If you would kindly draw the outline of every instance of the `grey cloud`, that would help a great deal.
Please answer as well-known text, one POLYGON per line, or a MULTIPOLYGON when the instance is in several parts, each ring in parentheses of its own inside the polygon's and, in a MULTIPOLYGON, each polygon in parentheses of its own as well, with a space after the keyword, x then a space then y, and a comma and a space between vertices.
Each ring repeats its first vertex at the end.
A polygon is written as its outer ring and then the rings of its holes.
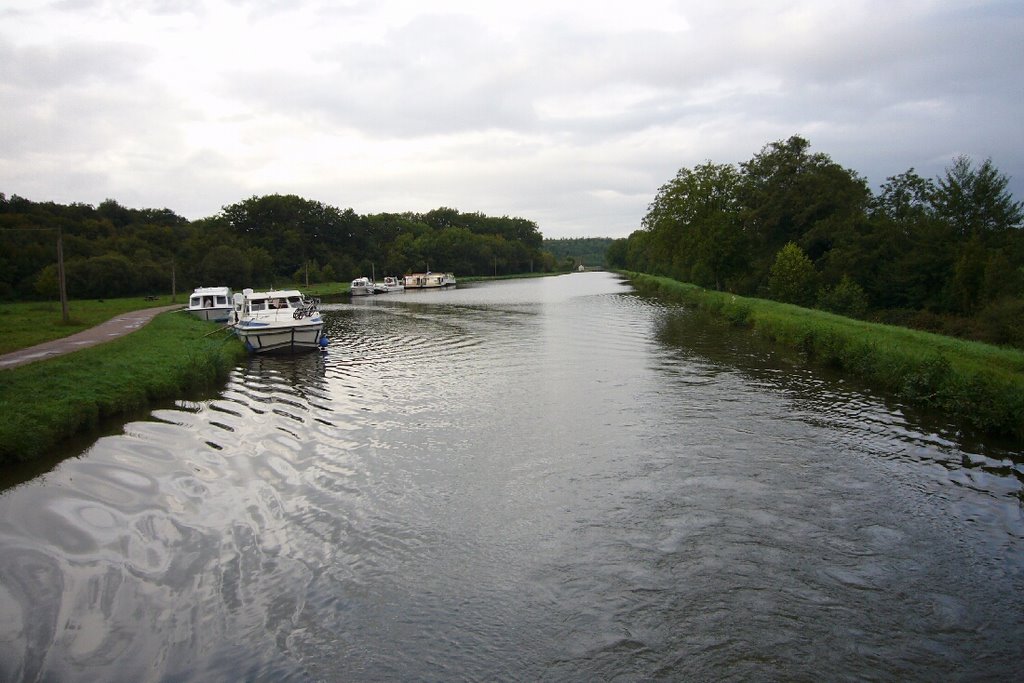
POLYGON ((261 107, 293 113, 316 112, 339 126, 361 130, 371 137, 391 136, 410 137, 495 128, 530 128, 535 117, 519 83, 527 78, 502 47, 479 37, 486 34, 481 26, 459 17, 429 17, 419 19, 393 33, 386 44, 347 44, 331 49, 326 45, 316 51, 332 68, 328 76, 284 72, 227 74, 224 79, 225 89, 246 100, 258 102, 261 107))
MULTIPOLYGON (((197 217, 256 192, 292 191, 360 211, 426 209, 446 204, 465 210, 518 214, 538 220, 546 234, 622 234, 636 228, 655 192, 681 168, 708 160, 735 163, 748 159, 768 143, 801 133, 820 151, 867 177, 874 186, 912 166, 924 175, 938 175, 958 152, 986 158, 1014 177, 1013 192, 1024 197, 1024 132, 1018 121, 1024 82, 1018 37, 1024 34, 1024 15, 1019 2, 760 2, 677 3, 689 29, 600 31, 545 15, 511 28, 485 25, 480 18, 435 14, 400 17, 386 34, 354 35, 343 29, 378 7, 367 0, 311 4, 269 0, 253 3, 231 0, 256 32, 241 31, 242 44, 257 50, 296 50, 313 66, 300 74, 284 66, 228 71, 209 65, 218 87, 198 95, 230 105, 216 109, 146 75, 161 45, 81 41, 17 46, 13 31, 0 29, 0 103, 5 113, 0 145, 3 182, 47 184, 38 159, 69 163, 110 153, 113 167, 101 178, 86 174, 65 181, 79 188, 90 182, 114 196, 172 208, 197 217), (356 137, 367 142, 354 166, 373 156, 372 142, 386 142, 390 150, 433 147, 413 172, 375 165, 372 172, 288 187, 257 187, 249 163, 266 163, 252 132, 258 128, 313 138, 356 137), (239 116, 246 159, 207 157, 181 149, 180 129, 191 122, 202 128, 214 116, 239 116), (336 41, 320 30, 314 43, 262 46, 244 43, 277 20, 298 27, 306 14, 338 29, 336 41), (429 178, 419 177, 428 163, 445 169, 429 178)), ((186 26, 211 8, 198 0, 128 0, 103 6, 122 16, 135 11, 166 17, 170 27, 186 26)))
POLYGON ((6 39, 0 42, 0 82, 15 87, 28 87, 39 89, 97 86, 120 84, 139 78, 140 69, 151 57, 151 50, 140 46, 126 43, 98 42, 81 42, 54 47, 36 45, 16 46, 6 39))

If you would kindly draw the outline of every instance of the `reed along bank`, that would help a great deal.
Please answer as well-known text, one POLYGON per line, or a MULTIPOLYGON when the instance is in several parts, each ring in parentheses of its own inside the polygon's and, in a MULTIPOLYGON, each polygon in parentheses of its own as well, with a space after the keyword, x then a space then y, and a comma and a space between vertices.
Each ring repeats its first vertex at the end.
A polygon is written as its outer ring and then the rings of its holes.
POLYGON ((808 361, 842 370, 918 408, 938 410, 965 427, 985 433, 1015 439, 1024 439, 1024 352, 893 326, 863 321, 783 303, 710 290, 664 277, 626 272, 637 292, 689 305, 718 316, 773 343, 801 352, 808 361))

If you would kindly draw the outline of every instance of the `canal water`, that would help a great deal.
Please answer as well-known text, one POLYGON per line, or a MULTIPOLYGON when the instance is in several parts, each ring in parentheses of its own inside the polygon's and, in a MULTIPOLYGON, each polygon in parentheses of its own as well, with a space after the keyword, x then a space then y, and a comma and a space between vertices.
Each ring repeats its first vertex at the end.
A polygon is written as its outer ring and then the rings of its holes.
POLYGON ((248 360, 214 396, 166 405, 88 444, 47 472, 0 492, 0 681, 201 681, 1020 680, 1024 640, 1024 455, 1012 445, 964 441, 950 425, 916 416, 849 380, 822 374, 686 309, 643 298, 612 273, 471 284, 446 291, 393 294, 325 306, 331 346, 326 353, 248 360))

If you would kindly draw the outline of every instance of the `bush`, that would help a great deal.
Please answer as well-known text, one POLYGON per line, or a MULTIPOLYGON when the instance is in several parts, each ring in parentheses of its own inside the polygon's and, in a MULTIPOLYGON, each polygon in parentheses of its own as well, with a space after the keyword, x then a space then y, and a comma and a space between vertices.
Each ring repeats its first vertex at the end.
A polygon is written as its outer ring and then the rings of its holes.
POLYGON ((848 276, 844 276, 838 285, 833 288, 824 288, 820 291, 818 299, 818 307, 831 312, 855 318, 863 318, 868 308, 867 296, 863 288, 848 276))
POLYGON ((988 305, 979 313, 978 320, 979 336, 985 341, 991 343, 1024 347, 1024 299, 1014 298, 1005 298, 988 305))
POLYGON ((774 300, 805 306, 809 306, 813 304, 817 287, 818 276, 811 261, 796 243, 789 242, 779 251, 773 264, 770 269, 768 285, 770 295, 774 300))

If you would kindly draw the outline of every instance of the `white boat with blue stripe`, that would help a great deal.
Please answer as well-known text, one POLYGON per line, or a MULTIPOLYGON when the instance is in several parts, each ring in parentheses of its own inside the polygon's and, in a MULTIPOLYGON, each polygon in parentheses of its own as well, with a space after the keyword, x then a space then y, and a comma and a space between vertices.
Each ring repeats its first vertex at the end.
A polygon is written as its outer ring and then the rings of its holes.
POLYGON ((325 348, 329 342, 323 333, 324 321, 318 309, 319 299, 305 297, 297 290, 275 290, 260 292, 246 289, 239 293, 235 293, 233 299, 234 309, 232 313, 231 325, 235 333, 252 353, 291 353, 325 348))

